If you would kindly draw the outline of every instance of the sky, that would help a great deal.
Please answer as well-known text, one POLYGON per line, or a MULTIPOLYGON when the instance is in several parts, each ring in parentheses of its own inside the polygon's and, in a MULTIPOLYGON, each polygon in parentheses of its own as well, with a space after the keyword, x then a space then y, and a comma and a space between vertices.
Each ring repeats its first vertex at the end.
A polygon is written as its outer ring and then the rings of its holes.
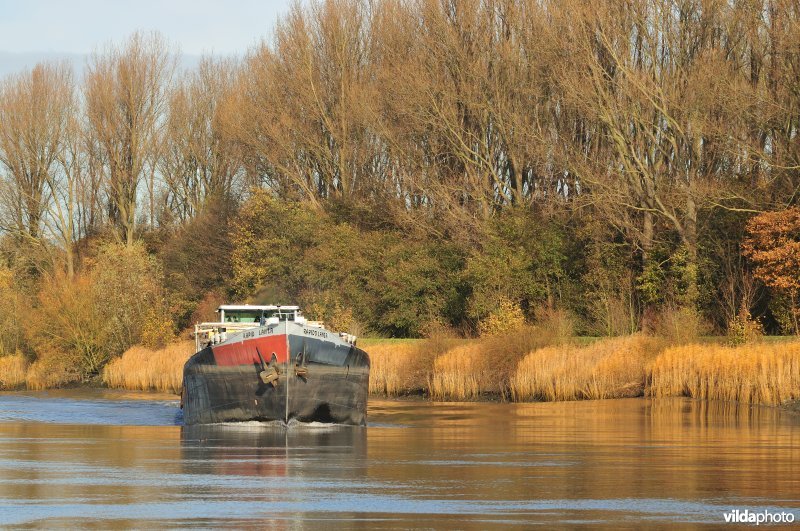
POLYGON ((269 38, 275 22, 289 10, 291 0, 0 0, 0 75, 31 67, 40 60, 47 59, 67 58, 80 63, 95 50, 101 50, 110 42, 119 43, 135 30, 158 30, 186 56, 198 56, 211 53, 215 55, 240 55, 263 38, 269 38))

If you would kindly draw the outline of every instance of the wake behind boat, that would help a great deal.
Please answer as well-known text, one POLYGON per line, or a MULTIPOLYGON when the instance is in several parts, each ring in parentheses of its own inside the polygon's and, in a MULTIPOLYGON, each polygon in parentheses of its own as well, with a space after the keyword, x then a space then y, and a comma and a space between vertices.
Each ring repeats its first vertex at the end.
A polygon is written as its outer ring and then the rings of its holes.
POLYGON ((307 322, 297 306, 222 305, 218 308, 219 322, 197 324, 195 331, 197 351, 184 365, 182 400, 185 425, 254 420, 288 422, 293 419, 305 422, 324 422, 365 425, 370 362, 367 353, 355 346, 355 337, 326 330, 321 323, 307 322))

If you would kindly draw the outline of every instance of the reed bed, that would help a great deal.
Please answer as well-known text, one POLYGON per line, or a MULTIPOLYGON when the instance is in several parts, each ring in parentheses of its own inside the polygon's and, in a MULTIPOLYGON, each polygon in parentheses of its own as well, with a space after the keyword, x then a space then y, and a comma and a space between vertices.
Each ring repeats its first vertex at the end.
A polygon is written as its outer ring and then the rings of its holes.
POLYGON ((126 351, 121 357, 114 360, 105 367, 102 374, 103 381, 110 387, 132 390, 155 390, 179 394, 182 386, 182 377, 183 367, 188 358, 195 352, 195 344, 192 340, 178 343, 173 343, 161 349, 153 350, 140 346, 135 346, 126 351))
POLYGON ((643 394, 648 362, 658 353, 659 342, 642 334, 626 337, 601 340, 584 347, 568 344, 543 348, 532 351, 520 361, 511 379, 511 396, 514 401, 539 400, 551 401, 616 398, 639 396, 643 394))
POLYGON ((429 382, 430 396, 435 399, 465 400, 478 398, 481 394, 492 394, 504 399, 512 399, 511 382, 519 361, 529 352, 550 345, 563 344, 570 339, 558 332, 559 328, 549 321, 542 325, 521 327, 498 334, 467 342, 462 342, 455 347, 445 351, 435 360, 429 382))
POLYGON ((75 359, 71 356, 55 351, 51 351, 44 355, 40 356, 37 360, 30 365, 26 371, 25 382, 27 389, 32 390, 41 390, 57 388, 80 381, 82 377, 75 359))
POLYGON ((420 351, 416 345, 408 343, 384 343, 368 347, 368 353, 371 361, 369 388, 369 393, 391 396, 396 396, 409 393, 416 388, 423 389, 425 382, 415 382, 412 376, 420 362, 420 351))
MULTIPOLYGON (((647 395, 656 397, 685 396, 701 399, 732 401, 747 404, 779 405, 800 400, 800 342, 763 343, 733 347, 710 343, 666 347, 662 341, 642 335, 599 340, 585 346, 548 337, 534 327, 507 335, 475 340, 465 340, 442 336, 414 342, 375 342, 366 347, 371 359, 370 394, 393 396, 427 392, 433 400, 473 400, 490 393, 516 401, 544 400, 551 401, 616 398, 647 395)), ((156 350, 135 346, 107 365, 102 373, 103 382, 110 387, 179 393, 182 385, 182 367, 194 351, 194 342, 186 341, 156 350)), ((75 364, 69 357, 53 353, 29 364, 21 354, 0 356, 0 389, 15 389, 25 386, 31 390, 59 387, 81 379, 75 364)))
POLYGON ((18 354, 8 355, 0 357, 0 389, 11 390, 22 387, 25 383, 28 365, 23 355, 18 354))
POLYGON ((434 399, 443 400, 447 399, 456 400, 465 400, 474 399, 486 392, 499 391, 492 387, 486 373, 486 359, 487 355, 483 344, 478 342, 456 347, 439 356, 435 359, 429 385, 430 396, 434 399))
POLYGON ((371 364, 370 377, 370 393, 388 396, 400 396, 414 394, 423 394, 428 392, 435 358, 457 345, 465 343, 464 339, 457 339, 445 334, 436 334, 424 340, 402 341, 390 340, 385 342, 371 341, 366 345, 362 345, 370 357, 371 364))
POLYGON ((649 368, 649 379, 648 394, 655 397, 672 396, 687 396, 701 399, 735 401, 748 404, 780 405, 792 400, 800 400, 800 341, 786 343, 745 345, 734 347, 709 344, 694 344, 669 348, 656 358, 649 368))

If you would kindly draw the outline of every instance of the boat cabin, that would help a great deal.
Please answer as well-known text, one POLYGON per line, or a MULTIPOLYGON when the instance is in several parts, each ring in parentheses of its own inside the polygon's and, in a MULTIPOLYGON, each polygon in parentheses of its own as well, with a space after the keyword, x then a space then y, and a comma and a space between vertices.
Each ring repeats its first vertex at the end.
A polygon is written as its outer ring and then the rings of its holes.
POLYGON ((214 322, 203 322, 195 325, 195 334, 196 350, 200 350, 202 346, 211 345, 226 341, 229 333, 234 333, 261 326, 272 326, 284 321, 288 321, 307 326, 322 328, 324 323, 316 321, 307 321, 298 306, 264 305, 246 305, 222 305, 217 308, 218 320, 214 322))
POLYGON ((285 321, 305 321, 298 306, 252 305, 221 305, 217 310, 220 323, 251 323, 260 324, 285 321))
MULTIPOLYGON (((320 321, 308 321, 303 315, 298 306, 264 305, 222 305, 217 308, 218 320, 214 322, 206 322, 195 324, 195 339, 197 352, 204 346, 213 345, 227 340, 229 333, 234 333, 262 326, 273 326, 285 321, 293 322, 306 327, 324 328, 324 323, 320 321)), ((345 332, 339 332, 339 338, 355 346, 356 336, 345 332)))

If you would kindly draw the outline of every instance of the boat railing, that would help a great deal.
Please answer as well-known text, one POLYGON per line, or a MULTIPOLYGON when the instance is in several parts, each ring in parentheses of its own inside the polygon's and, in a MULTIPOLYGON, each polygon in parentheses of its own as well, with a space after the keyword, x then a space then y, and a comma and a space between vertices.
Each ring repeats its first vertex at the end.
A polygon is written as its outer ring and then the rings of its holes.
POLYGON ((195 323, 194 335, 196 347, 196 351, 200 350, 202 346, 224 342, 227 338, 228 331, 240 331, 258 327, 260 323, 211 322, 195 323))
MULTIPOLYGON (((217 344, 226 341, 229 333, 234 333, 260 327, 260 322, 227 322, 204 322, 195 324, 194 336, 196 345, 196 351, 200 350, 202 346, 217 344)), ((321 321, 304 321, 295 321, 305 326, 315 328, 324 328, 324 323, 321 321)), ((267 319, 267 324, 272 324, 271 319, 267 319)))

